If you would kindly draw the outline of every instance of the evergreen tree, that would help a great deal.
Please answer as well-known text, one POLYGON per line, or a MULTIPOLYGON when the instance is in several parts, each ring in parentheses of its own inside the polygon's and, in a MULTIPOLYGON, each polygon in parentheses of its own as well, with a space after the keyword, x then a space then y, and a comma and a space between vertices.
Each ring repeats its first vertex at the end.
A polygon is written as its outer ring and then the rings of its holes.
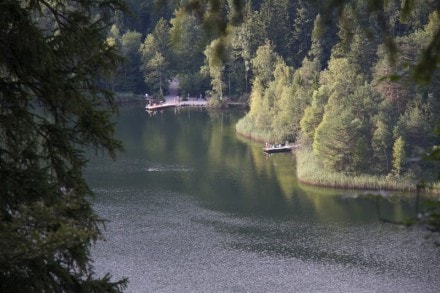
POLYGON ((224 77, 225 71, 225 65, 227 58, 228 54, 225 52, 229 51, 229 47, 224 47, 224 43, 221 38, 216 40, 212 41, 210 45, 205 49, 204 53, 206 57, 206 64, 201 68, 202 73, 211 77, 212 95, 214 99, 222 99, 224 93, 225 85, 224 77))
POLYGON ((310 1, 298 0, 296 7, 296 13, 293 22, 292 45, 293 50, 291 50, 290 55, 294 55, 289 58, 295 57, 293 59, 294 62, 293 65, 298 65, 299 62, 305 58, 308 53, 310 49, 311 43, 313 42, 314 34, 312 31, 315 31, 315 35, 316 37, 317 23, 317 18, 313 21, 313 12, 312 5, 310 1))
POLYGON ((402 72, 392 60, 391 60, 389 55, 386 55, 386 50, 383 46, 378 49, 378 62, 375 64, 373 74, 376 77, 374 82, 376 90, 389 102, 391 106, 389 114, 394 117, 398 117, 404 110, 406 106, 406 99, 409 95, 409 88, 405 86, 405 82, 397 82, 397 79, 402 79, 394 74, 397 72, 402 72))
MULTIPOLYGON (((121 40, 120 31, 118 27, 114 24, 111 27, 110 32, 108 36, 106 41, 109 46, 116 50, 120 52, 121 50, 121 40)), ((118 77, 122 76, 123 72, 123 67, 119 66, 111 75, 108 82, 110 87, 114 92, 117 88, 121 88, 121 83, 122 82, 118 81, 118 77)))
MULTIPOLYGON (((268 32, 269 40, 273 41, 274 47, 274 51, 281 56, 284 60, 289 61, 292 51, 292 22, 289 14, 290 8, 290 0, 265 0, 262 6, 262 9, 265 9, 265 4, 271 7, 272 10, 269 21, 268 32)), ((304 22, 304 27, 306 24, 304 22)))
POLYGON ((165 81, 167 80, 166 71, 167 65, 168 65, 164 58, 160 52, 156 52, 155 54, 148 62, 145 66, 146 71, 145 80, 147 84, 153 84, 153 91, 159 95, 159 97, 164 97, 164 86, 166 85, 165 81))
POLYGON ((354 147, 353 143, 352 131, 356 130, 351 127, 354 118, 348 109, 338 108, 336 112, 334 109, 331 113, 326 111, 322 120, 315 132, 313 147, 314 153, 322 162, 324 166, 330 170, 341 172, 351 172, 353 152, 352 146, 354 147))
POLYGON ((259 47, 265 44, 266 40, 270 39, 269 38, 268 29, 268 17, 270 9, 264 10, 254 10, 251 17, 249 23, 249 30, 251 34, 250 41, 251 39, 251 46, 250 44, 252 54, 254 54, 259 47))
POLYGON ((171 59, 170 54, 171 56, 171 47, 170 30, 169 23, 163 18, 161 18, 156 24, 152 33, 157 43, 158 48, 157 48, 159 52, 163 55, 165 59, 169 60, 171 59))
POLYGON ((248 114, 237 123, 237 130, 243 132, 253 138, 261 140, 271 141, 275 139, 272 130, 272 121, 273 115, 268 98, 269 95, 266 90, 262 83, 257 76, 254 80, 252 90, 250 97, 250 110, 248 114))
POLYGON ((323 118, 314 133, 313 148, 316 155, 323 160, 325 166, 336 171, 349 172, 366 172, 365 163, 365 157, 368 157, 370 141, 370 136, 372 108, 375 106, 375 99, 372 90, 368 84, 363 83, 363 77, 356 71, 356 67, 345 58, 336 58, 331 60, 329 68, 322 77, 323 83, 328 89, 330 95, 326 104, 323 118), (363 147, 361 151, 355 147, 363 147))
POLYGON ((272 43, 267 40, 265 44, 259 47, 254 58, 251 61, 253 72, 256 77, 258 77, 264 86, 267 86, 269 82, 273 80, 274 75, 273 74, 276 66, 280 59, 279 55, 274 52, 272 43))
POLYGON ((272 131, 272 121, 273 117, 272 112, 273 109, 270 100, 273 98, 270 92, 262 86, 262 83, 256 78, 255 83, 256 90, 252 92, 251 96, 252 104, 256 106, 257 111, 254 111, 255 115, 253 115, 254 124, 254 128, 260 135, 264 137, 268 140, 273 140, 272 131))
MULTIPOLYGON (((369 123, 369 117, 363 115, 367 113, 361 113, 354 107, 349 106, 355 100, 364 100, 367 96, 362 96, 363 92, 356 92, 345 98, 346 102, 339 104, 335 101, 335 97, 331 96, 326 107, 325 113, 321 122, 315 132, 313 145, 313 149, 318 158, 322 160, 325 166, 331 170, 356 174, 369 172, 371 153, 370 140, 371 142, 371 126, 369 123)), ((366 106, 364 102, 362 106, 366 106)))
POLYGON ((138 54, 138 50, 141 40, 141 33, 140 33, 136 31, 129 31, 122 35, 121 47, 122 45, 121 50, 125 57, 129 59, 129 62, 131 62, 132 67, 137 67, 135 66, 139 63, 138 60, 139 56, 138 54))
POLYGON ((374 117, 374 127, 372 139, 372 144, 373 158, 372 163, 371 170, 378 174, 387 174, 391 170, 392 152, 393 137, 392 130, 393 125, 392 120, 388 114, 387 108, 385 102, 385 106, 381 107, 385 109, 379 109, 379 113, 374 117))
POLYGON ((264 94, 264 88, 262 84, 258 78, 256 78, 253 83, 253 88, 250 99, 250 110, 247 116, 253 123, 256 119, 256 117, 268 110, 264 108, 263 98, 262 100, 262 98, 264 94))
POLYGON ((252 13, 250 0, 247 0, 245 5, 244 12, 244 18, 242 24, 234 28, 233 33, 231 40, 231 44, 234 61, 234 65, 238 68, 237 72, 243 72, 243 76, 237 76, 238 80, 239 78, 238 84, 244 84, 242 92, 248 95, 249 91, 249 88, 251 69, 252 47, 251 46, 252 41, 251 36, 251 29, 250 31, 251 23, 252 13))
POLYGON ((433 133, 434 127, 429 124, 429 120, 427 116, 429 112, 428 105, 423 102, 420 96, 419 97, 409 102, 406 111, 399 117, 394 130, 394 137, 402 137, 405 141, 407 145, 407 155, 411 157, 418 157, 424 154, 424 150, 431 144, 433 143, 433 133))
POLYGON ((206 43, 204 42, 203 33, 199 20, 194 16, 185 12, 182 8, 176 11, 174 17, 170 22, 172 26, 169 33, 172 46, 175 57, 176 66, 179 72, 197 72, 203 64, 203 50, 206 43))
POLYGON ((149 91, 152 91, 154 95, 161 97, 164 95, 164 89, 170 76, 169 63, 171 53, 170 42, 169 27, 165 20, 162 17, 157 24, 153 32, 147 35, 143 43, 139 45, 138 50, 141 57, 141 63, 140 68, 143 73, 144 79, 149 91))
POLYGON ((193 15, 186 13, 184 9, 175 10, 174 18, 170 22, 172 26, 169 32, 173 54, 172 63, 175 71, 179 80, 179 87, 185 95, 191 92, 194 93, 200 93, 205 90, 206 78, 203 78, 199 71, 204 61, 204 57, 203 50, 206 43, 200 21, 193 15))
POLYGON ((405 143, 404 139, 400 136, 395 140, 393 147, 393 173, 397 176, 403 175, 402 174, 406 158, 405 153, 405 143))
POLYGON ((279 62, 275 71, 275 78, 274 82, 275 86, 274 95, 275 95, 274 112, 272 126, 275 138, 279 141, 289 140, 290 141, 296 141, 299 135, 301 127, 300 123, 307 105, 308 93, 303 91, 299 71, 294 72, 292 68, 288 67, 284 62, 279 62))
POLYGON ((138 51, 139 47, 141 43, 141 33, 134 31, 129 31, 122 35, 121 46, 121 51, 125 58, 123 69, 123 82, 121 86, 121 90, 130 92, 135 93, 140 92, 143 84, 142 81, 142 76, 139 69, 140 67, 140 55, 138 51))
POLYGON ((101 220, 94 212, 89 200, 93 194, 82 174, 87 161, 84 149, 89 148, 108 153, 113 157, 122 146, 113 138, 114 130, 110 115, 116 110, 113 97, 100 81, 114 70, 121 58, 106 41, 108 17, 114 9, 123 8, 123 3, 116 0, 104 1, 77 1, 73 4, 47 1, 7 1, 2 1, 0 13, 0 177, 0 292, 118 292, 125 286, 125 281, 112 282, 107 274, 103 279, 95 276, 90 257, 90 246, 101 237, 100 228, 101 220), (44 14, 45 21, 51 23, 50 28, 39 26, 38 20, 44 14))
POLYGON ((327 103, 329 95, 329 91, 328 87, 323 86, 313 92, 311 104, 305 108, 303 116, 300 121, 302 137, 308 142, 313 142, 315 131, 321 122, 324 114, 324 108, 327 103))
MULTIPOLYGON (((303 77, 310 76, 310 78, 305 78, 308 80, 314 79, 311 76, 318 74, 321 71, 324 59, 323 53, 324 55, 322 44, 322 39, 325 33, 325 28, 323 25, 320 15, 317 15, 314 21, 314 24, 311 36, 311 47, 308 53, 307 59, 311 63, 310 67, 311 67, 309 74, 304 74, 304 71, 302 74, 303 77)), ((303 61, 303 69, 305 66, 303 61)))
POLYGON ((142 64, 145 65, 156 53, 160 53, 160 51, 158 43, 156 39, 153 34, 148 34, 145 39, 143 43, 140 46, 139 51, 141 55, 142 64))

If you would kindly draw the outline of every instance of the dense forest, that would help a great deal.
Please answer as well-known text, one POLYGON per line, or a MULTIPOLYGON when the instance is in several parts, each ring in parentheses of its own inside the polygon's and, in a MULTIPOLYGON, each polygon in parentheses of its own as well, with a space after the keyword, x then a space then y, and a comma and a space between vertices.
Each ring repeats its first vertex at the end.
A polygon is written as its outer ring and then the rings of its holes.
MULTIPOLYGON (((218 10, 227 21, 221 33, 215 32, 219 28, 197 14, 197 9, 188 14, 187 6, 180 6, 178 2, 154 4, 150 1, 127 1, 135 15, 118 15, 107 40, 122 50, 126 61, 114 78, 113 89, 119 92, 150 93, 156 96, 165 95, 166 86, 171 77, 180 80, 181 96, 207 95, 213 105, 220 105, 223 97, 249 100, 250 110, 237 126, 238 133, 263 141, 279 142, 287 140, 299 142, 303 147, 299 154, 313 158, 328 171, 351 176, 376 175, 393 179, 405 177, 405 179, 428 178, 433 162, 419 159, 437 142, 434 130, 440 114, 440 81, 435 71, 429 83, 419 83, 412 75, 412 70, 424 50, 436 35, 440 26, 439 5, 436 1, 414 1, 411 13, 403 14, 405 1, 387 1, 380 17, 370 11, 371 1, 346 1, 335 18, 322 17, 316 2, 304 0, 253 0, 241 1, 242 5, 238 12, 235 1, 218 1, 221 6, 218 10)), ((298 173, 307 181, 306 171, 298 173)))

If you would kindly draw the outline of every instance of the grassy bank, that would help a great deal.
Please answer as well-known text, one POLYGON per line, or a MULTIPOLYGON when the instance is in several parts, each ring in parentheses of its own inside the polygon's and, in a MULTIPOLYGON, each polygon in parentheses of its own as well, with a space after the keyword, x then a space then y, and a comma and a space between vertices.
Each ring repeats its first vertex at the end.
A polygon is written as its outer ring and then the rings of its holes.
MULTIPOLYGON (((388 176, 361 175, 357 176, 351 176, 335 172, 326 171, 321 164, 316 158, 311 150, 305 148, 296 150, 297 170, 297 176, 299 181, 306 184, 336 188, 374 190, 395 190, 408 191, 412 192, 416 191, 416 186, 417 182, 406 177, 399 178, 388 176)), ((440 183, 435 183, 429 191, 436 193, 440 193, 440 183)))
POLYGON ((263 131, 255 129, 254 125, 247 117, 243 117, 245 118, 240 119, 236 125, 236 132, 242 136, 260 142, 271 141, 271 133, 268 131, 263 131))

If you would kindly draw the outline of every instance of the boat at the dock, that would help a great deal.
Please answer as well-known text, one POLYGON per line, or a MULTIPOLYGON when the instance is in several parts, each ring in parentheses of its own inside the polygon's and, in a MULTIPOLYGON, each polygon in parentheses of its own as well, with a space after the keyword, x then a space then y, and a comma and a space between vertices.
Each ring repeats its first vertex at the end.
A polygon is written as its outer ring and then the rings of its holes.
POLYGON ((296 146, 296 144, 284 143, 286 144, 266 144, 266 148, 265 146, 263 149, 264 152, 269 154, 276 153, 291 152, 296 146))

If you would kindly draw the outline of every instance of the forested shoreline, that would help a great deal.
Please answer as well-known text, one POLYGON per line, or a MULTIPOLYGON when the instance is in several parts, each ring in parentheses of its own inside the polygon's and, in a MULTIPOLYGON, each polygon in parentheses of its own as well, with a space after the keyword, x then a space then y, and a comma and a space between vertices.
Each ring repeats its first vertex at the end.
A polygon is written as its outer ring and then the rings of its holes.
MULTIPOLYGON (((437 3, 433 1, 416 1, 410 14, 403 14, 403 1, 389 1, 381 18, 369 12, 369 1, 347 1, 333 21, 321 16, 316 2, 303 0, 250 0, 239 2, 243 5, 238 11, 234 1, 222 1, 221 16, 228 21, 220 34, 216 26, 197 15, 197 10, 188 13, 187 7, 172 4, 152 7, 150 1, 127 1, 138 17, 130 18, 121 14, 110 32, 108 41, 121 49, 127 61, 115 77, 112 87, 118 92, 149 92, 157 97, 164 96, 167 82, 172 77, 180 80, 180 96, 208 96, 212 105, 221 106, 222 97, 249 100, 250 110, 237 125, 237 132, 257 140, 276 142, 288 140, 301 143, 304 153, 312 154, 320 169, 330 174, 339 173, 349 177, 379 176, 391 184, 390 189, 407 188, 409 181, 413 189, 418 181, 431 182, 438 174, 433 171, 436 163, 422 158, 439 142, 434 132, 440 116, 439 78, 435 71, 428 83, 418 83, 411 73, 423 52, 439 30, 440 22, 437 3)), ((300 180, 314 184, 326 184, 307 171, 299 170, 300 180)), ((336 185, 331 179, 327 185, 336 185)))

